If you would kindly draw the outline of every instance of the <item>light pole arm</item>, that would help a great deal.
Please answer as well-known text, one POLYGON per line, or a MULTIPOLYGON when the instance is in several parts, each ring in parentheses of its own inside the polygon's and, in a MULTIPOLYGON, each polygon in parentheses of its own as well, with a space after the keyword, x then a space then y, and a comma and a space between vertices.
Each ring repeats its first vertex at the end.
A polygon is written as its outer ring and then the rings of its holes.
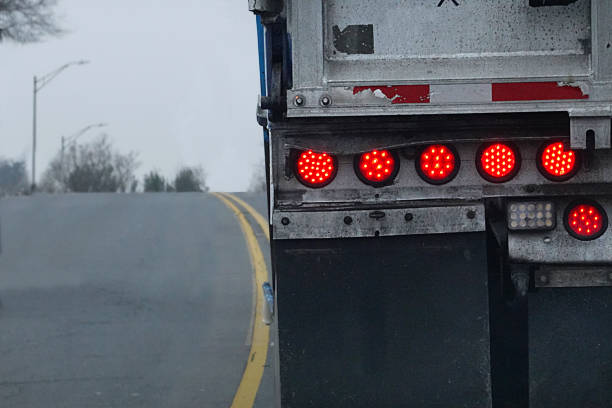
POLYGON ((62 72, 71 66, 76 65, 84 65, 90 62, 86 60, 78 60, 80 61, 75 61, 67 63, 63 65, 51 72, 47 74, 36 79, 36 83, 35 92, 39 91, 54 79, 62 72))

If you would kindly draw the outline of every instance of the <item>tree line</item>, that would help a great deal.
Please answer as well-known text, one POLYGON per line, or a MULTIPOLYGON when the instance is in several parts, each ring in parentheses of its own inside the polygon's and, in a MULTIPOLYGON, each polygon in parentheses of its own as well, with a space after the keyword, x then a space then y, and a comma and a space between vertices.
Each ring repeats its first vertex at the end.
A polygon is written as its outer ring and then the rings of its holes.
MULTIPOLYGON (((142 181, 142 188, 139 188, 140 181, 135 174, 140 165, 135 152, 124 153, 114 148, 107 135, 102 135, 90 142, 71 146, 64 151, 58 152, 50 162, 43 175, 37 190, 49 193, 82 192, 108 192, 119 193, 143 191, 148 192, 207 192, 206 173, 200 166, 184 166, 179 169, 174 177, 168 180, 155 169, 145 175, 142 181)), ((0 159, 0 195, 29 194, 29 181, 25 160, 0 159)))

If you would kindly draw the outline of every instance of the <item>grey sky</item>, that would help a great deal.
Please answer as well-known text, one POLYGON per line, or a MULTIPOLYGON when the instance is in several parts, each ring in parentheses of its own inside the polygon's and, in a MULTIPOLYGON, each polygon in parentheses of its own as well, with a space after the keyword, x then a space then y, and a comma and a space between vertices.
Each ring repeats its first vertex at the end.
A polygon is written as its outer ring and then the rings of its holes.
MULTIPOLYGON (((208 183, 213 190, 234 191, 246 189, 255 165, 263 154, 261 131, 255 121, 255 106, 259 85, 255 17, 249 12, 246 0, 60 0, 58 10, 62 24, 68 31, 64 36, 33 45, 17 45, 6 42, 0 44, 0 156, 27 159, 29 166, 31 150, 32 75, 42 75, 71 60, 90 59, 90 65, 71 67, 39 93, 39 133, 37 168, 38 178, 59 148, 61 135, 70 135, 90 123, 106 122, 110 125, 106 131, 120 150, 137 150, 141 164, 139 175, 154 168, 171 177, 181 164, 202 165, 208 173, 208 183)), ((98 130, 81 137, 83 141, 95 137, 98 130)))

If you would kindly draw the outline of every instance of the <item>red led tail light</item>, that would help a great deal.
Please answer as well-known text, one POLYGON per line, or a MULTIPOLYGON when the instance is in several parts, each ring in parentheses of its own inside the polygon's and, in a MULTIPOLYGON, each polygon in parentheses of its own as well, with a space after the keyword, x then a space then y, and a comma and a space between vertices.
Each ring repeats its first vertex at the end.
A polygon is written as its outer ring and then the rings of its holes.
POLYGON ((431 145, 422 149, 416 162, 416 168, 418 173, 422 179, 429 183, 438 185, 447 183, 453 179, 458 173, 460 165, 460 160, 457 151, 451 145, 431 145))
POLYGON ((565 226, 569 233, 576 238, 582 240, 592 240, 598 238, 606 231, 608 224, 608 219, 605 210, 597 203, 590 201, 580 201, 570 204, 567 208, 565 214, 565 226))
POLYGON ((296 160, 295 173, 298 180, 303 184, 309 187, 318 188, 328 185, 335 177, 337 170, 337 162, 335 156, 322 152, 316 152, 309 150, 307 151, 299 152, 296 160))
POLYGON ((399 158, 392 152, 388 150, 374 150, 357 156, 354 163, 357 176, 365 183, 377 187, 388 185, 392 183, 399 170, 399 158))
POLYGON ((483 145, 478 151, 476 159, 476 165, 479 172, 482 177, 490 182, 499 183, 508 181, 514 177, 519 172, 521 161, 519 150, 513 144, 505 142, 497 142, 483 145))
POLYGON ((553 181, 565 181, 574 176, 579 168, 579 154, 571 149, 567 149, 562 141, 552 142, 548 142, 542 145, 538 153, 537 162, 540 172, 547 178, 553 181))

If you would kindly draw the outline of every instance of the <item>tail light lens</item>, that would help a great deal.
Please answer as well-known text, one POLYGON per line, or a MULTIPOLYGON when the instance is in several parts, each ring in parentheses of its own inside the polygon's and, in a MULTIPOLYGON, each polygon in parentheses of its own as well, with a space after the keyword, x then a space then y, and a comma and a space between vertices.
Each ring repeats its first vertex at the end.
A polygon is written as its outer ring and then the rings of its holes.
POLYGON ((478 170, 480 174, 485 180, 496 183, 502 183, 510 180, 519 172, 521 161, 519 150, 512 143, 490 143, 482 146, 477 153, 476 164, 478 170))
POLYGON ((424 148, 419 155, 419 159, 416 163, 416 170, 423 180, 429 183, 438 185, 447 183, 453 179, 458 173, 460 165, 460 161, 459 156, 455 148, 449 145, 431 145, 424 148))
POLYGON ((592 240, 598 238, 606 231, 608 224, 608 219, 605 210, 597 203, 590 201, 580 201, 570 204, 567 208, 565 214, 565 223, 567 231, 574 237, 581 240, 592 240))
POLYGON ((565 181, 575 175, 579 168, 579 155, 575 151, 566 148, 563 142, 544 143, 538 153, 537 161, 540 172, 547 178, 553 181, 565 181))
POLYGON ((315 152, 309 149, 308 151, 300 152, 296 160, 295 174, 298 180, 303 184, 309 187, 318 188, 325 186, 332 182, 337 172, 337 161, 335 156, 322 152, 315 152))
POLYGON ((399 170, 399 159, 395 154, 388 150, 375 150, 356 156, 354 164, 356 173, 364 183, 377 187, 388 185, 392 183, 399 170))

